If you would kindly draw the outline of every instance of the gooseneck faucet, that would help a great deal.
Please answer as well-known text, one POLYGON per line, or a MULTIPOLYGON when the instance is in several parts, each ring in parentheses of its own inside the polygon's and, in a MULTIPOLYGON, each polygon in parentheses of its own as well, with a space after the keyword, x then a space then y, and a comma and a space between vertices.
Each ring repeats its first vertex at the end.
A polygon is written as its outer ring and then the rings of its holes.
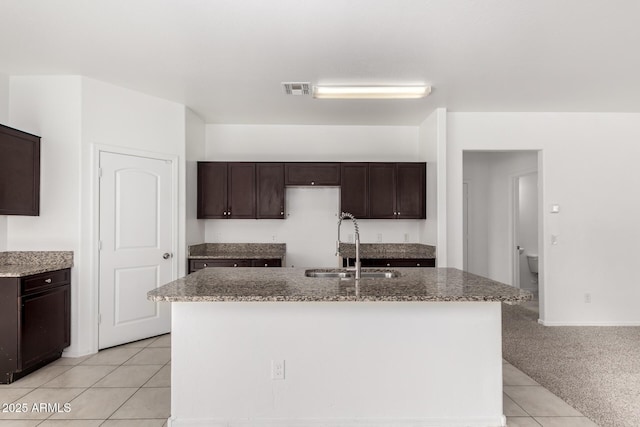
POLYGON ((347 218, 351 219, 354 225, 355 231, 354 237, 355 241, 355 255, 356 253, 355 266, 352 268, 348 268, 346 270, 355 271, 355 279, 359 280, 361 276, 361 266, 359 248, 360 243, 359 234, 359 227, 356 218, 350 213, 346 212, 342 212, 339 217, 338 226, 338 236, 336 244, 336 255, 340 257, 340 229, 343 219, 347 218))

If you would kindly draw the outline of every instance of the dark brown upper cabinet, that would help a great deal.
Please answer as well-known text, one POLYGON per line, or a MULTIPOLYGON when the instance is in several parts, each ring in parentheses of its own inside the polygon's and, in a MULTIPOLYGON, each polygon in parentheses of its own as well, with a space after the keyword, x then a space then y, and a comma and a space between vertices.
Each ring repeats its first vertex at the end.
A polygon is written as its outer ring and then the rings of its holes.
POLYGON ((341 163, 341 211, 351 213, 357 218, 369 218, 369 168, 368 163, 341 163))
POLYGON ((255 163, 228 162, 198 162, 198 198, 197 215, 199 219, 232 218, 256 218, 256 170, 255 163))
POLYGON ((396 204, 396 163, 369 163, 369 217, 381 219, 395 219, 397 215, 396 204))
POLYGON ((284 210, 285 206, 284 163, 256 163, 256 181, 257 185, 256 200, 256 218, 261 219, 285 219, 285 214, 284 210))
POLYGON ((322 162, 314 163, 285 163, 285 185, 294 186, 340 186, 340 163, 322 162))
POLYGON ((397 182, 396 199, 397 219, 426 219, 426 163, 398 163, 396 170, 397 182))
POLYGON ((426 163, 369 163, 369 218, 386 219, 426 219, 426 163))
POLYGON ((0 124, 0 215, 16 215, 39 216, 40 185, 40 137, 5 126, 0 124))

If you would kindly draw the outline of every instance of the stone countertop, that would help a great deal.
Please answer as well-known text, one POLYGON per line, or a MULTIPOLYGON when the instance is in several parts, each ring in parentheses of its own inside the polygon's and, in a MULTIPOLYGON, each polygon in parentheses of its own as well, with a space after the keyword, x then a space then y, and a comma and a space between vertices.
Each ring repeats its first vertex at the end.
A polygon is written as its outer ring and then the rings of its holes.
POLYGON ((184 302, 274 302, 349 301, 355 302, 378 301, 464 301, 477 302, 488 301, 517 303, 532 299, 532 293, 479 276, 451 268, 398 268, 393 270, 400 272, 400 277, 387 279, 375 278, 362 278, 356 283, 355 279, 317 278, 305 277, 305 268, 237 268, 206 268, 165 285, 148 293, 148 299, 155 301, 184 302))
POLYGON ((0 252, 0 277, 11 277, 15 278, 70 268, 73 266, 73 251, 13 251, 11 252, 0 252))
MULTIPOLYGON (((428 258, 436 258, 436 250, 435 246, 413 243, 360 243, 360 257, 371 259, 395 259, 428 258)), ((349 243, 340 243, 340 252, 343 258, 355 258, 355 244, 349 243)))
POLYGON ((286 244, 282 243, 205 243, 201 244, 189 246, 188 259, 279 259, 283 260, 286 253, 286 244))

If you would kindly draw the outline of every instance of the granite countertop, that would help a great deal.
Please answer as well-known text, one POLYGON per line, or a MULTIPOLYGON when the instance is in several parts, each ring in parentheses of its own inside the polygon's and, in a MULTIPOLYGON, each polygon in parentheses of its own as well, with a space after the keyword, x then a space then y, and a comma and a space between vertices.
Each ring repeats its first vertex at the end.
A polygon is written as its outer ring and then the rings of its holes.
POLYGON ((393 270, 400 272, 400 277, 387 279, 375 278, 364 278, 359 280, 357 286, 355 279, 323 278, 305 277, 305 268, 236 268, 206 268, 165 285, 148 293, 148 299, 155 301, 186 302, 226 302, 333 301, 496 301, 511 303, 517 303, 532 299, 532 293, 456 269, 448 268, 398 268, 393 270))
POLYGON ((21 277, 69 268, 73 266, 73 251, 11 251, 9 252, 0 252, 0 277, 21 277))
POLYGON ((282 243, 205 243, 201 244, 189 246, 188 259, 279 259, 283 260, 286 253, 286 244, 282 243))
MULTIPOLYGON (((395 259, 428 258, 436 258, 436 250, 435 246, 413 243, 360 243, 360 257, 371 259, 395 259)), ((343 258, 355 258, 355 244, 349 243, 340 243, 340 252, 343 258)))

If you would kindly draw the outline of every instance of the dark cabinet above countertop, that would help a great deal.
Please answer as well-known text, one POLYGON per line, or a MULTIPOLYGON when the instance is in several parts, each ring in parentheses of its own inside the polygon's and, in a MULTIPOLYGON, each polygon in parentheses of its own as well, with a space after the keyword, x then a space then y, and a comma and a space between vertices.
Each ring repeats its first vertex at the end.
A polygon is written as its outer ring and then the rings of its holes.
POLYGON ((296 163, 285 163, 285 185, 292 186, 340 186, 340 163, 332 162, 298 162, 296 163))
POLYGON ((40 137, 5 126, 0 124, 0 215, 16 215, 39 216, 40 182, 40 137))
POLYGON ((391 163, 341 162, 198 162, 197 217, 201 219, 226 219, 230 218, 255 219, 285 219, 285 186, 340 186, 341 211, 352 213, 357 219, 426 219, 426 163, 412 162, 391 163))
POLYGON ((342 163, 341 210, 345 212, 350 212, 359 219, 426 219, 426 163, 381 163, 342 163))

